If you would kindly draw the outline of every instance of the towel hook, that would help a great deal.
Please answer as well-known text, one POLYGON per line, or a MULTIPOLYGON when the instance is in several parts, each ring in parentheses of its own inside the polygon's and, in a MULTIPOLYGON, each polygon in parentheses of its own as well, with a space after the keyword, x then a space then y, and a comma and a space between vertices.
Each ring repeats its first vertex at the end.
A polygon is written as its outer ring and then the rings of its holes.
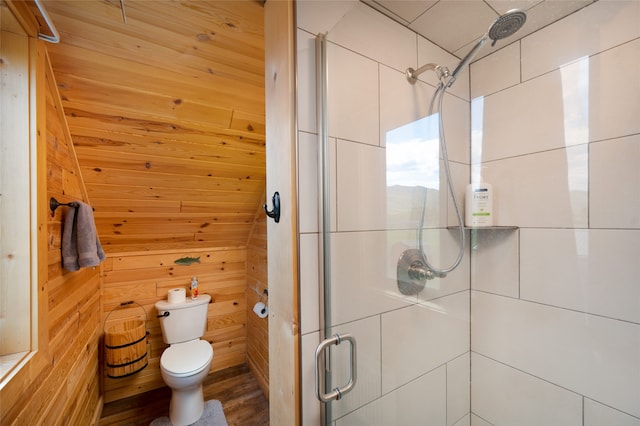
POLYGON ((273 218, 276 223, 278 223, 280 219, 280 199, 279 192, 275 192, 272 198, 273 208, 272 210, 268 210, 268 207, 266 203, 263 207, 265 212, 268 217, 273 218))
POLYGON ((61 203, 57 201, 54 197, 51 197, 49 201, 50 211, 51 209, 52 213, 60 206, 65 206, 77 208, 78 204, 74 202, 66 203, 61 203))

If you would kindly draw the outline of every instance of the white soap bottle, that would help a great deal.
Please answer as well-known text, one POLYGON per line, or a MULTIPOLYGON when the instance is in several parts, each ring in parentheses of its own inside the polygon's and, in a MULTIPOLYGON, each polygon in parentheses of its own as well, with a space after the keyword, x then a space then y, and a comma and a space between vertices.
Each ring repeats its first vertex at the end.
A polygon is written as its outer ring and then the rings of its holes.
POLYGON ((493 192, 492 185, 487 183, 472 183, 467 186, 465 200, 465 225, 469 227, 489 227, 493 226, 493 192))

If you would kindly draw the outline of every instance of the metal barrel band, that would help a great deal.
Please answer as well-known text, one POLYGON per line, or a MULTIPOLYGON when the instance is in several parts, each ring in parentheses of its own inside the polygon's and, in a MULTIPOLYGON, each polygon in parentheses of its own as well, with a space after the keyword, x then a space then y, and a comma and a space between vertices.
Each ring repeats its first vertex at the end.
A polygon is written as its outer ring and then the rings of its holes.
POLYGON ((123 367, 134 364, 142 360, 146 357, 148 353, 146 351, 142 356, 136 359, 129 362, 124 363, 120 364, 113 364, 107 363, 107 366, 110 367, 116 368, 119 367, 123 367))
POLYGON ((131 376, 141 371, 148 366, 148 362, 146 362, 143 366, 136 370, 122 375, 112 375, 108 373, 107 374, 108 377, 114 379, 119 378, 123 378, 131 376))
POLYGON ((123 348, 134 345, 141 342, 146 339, 146 336, 150 333, 147 331, 145 331, 145 335, 144 335, 140 338, 138 340, 121 345, 116 345, 114 346, 105 344, 105 348, 110 349, 118 349, 123 348))

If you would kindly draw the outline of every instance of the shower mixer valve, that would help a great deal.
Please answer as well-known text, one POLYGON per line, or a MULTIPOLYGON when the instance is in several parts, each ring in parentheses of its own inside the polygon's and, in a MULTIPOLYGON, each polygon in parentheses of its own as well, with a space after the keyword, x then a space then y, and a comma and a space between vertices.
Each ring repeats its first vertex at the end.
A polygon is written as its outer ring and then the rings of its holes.
POLYGON ((436 277, 435 273, 424 265, 422 261, 414 261, 409 267, 408 271, 408 275, 412 280, 417 281, 422 281, 434 279, 436 277))
POLYGON ((446 274, 440 274, 430 269, 425 263, 423 257, 418 249, 407 249, 401 255, 398 261, 397 268, 397 283, 399 291, 405 295, 415 295, 422 291, 426 285, 426 281, 446 276, 446 274))

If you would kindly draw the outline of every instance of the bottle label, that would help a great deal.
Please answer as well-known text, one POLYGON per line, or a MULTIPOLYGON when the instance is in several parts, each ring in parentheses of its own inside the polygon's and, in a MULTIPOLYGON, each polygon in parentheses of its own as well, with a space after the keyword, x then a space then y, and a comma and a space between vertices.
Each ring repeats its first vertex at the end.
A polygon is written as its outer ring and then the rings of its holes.
POLYGON ((492 211, 492 192, 490 186, 484 186, 476 187, 473 185, 468 185, 466 193, 465 208, 466 212, 465 217, 465 222, 467 226, 473 227, 492 226, 493 222, 492 211))
POLYGON ((199 292, 198 289, 198 281, 195 279, 194 278, 191 282, 191 298, 193 299, 197 299, 198 297, 199 292))

